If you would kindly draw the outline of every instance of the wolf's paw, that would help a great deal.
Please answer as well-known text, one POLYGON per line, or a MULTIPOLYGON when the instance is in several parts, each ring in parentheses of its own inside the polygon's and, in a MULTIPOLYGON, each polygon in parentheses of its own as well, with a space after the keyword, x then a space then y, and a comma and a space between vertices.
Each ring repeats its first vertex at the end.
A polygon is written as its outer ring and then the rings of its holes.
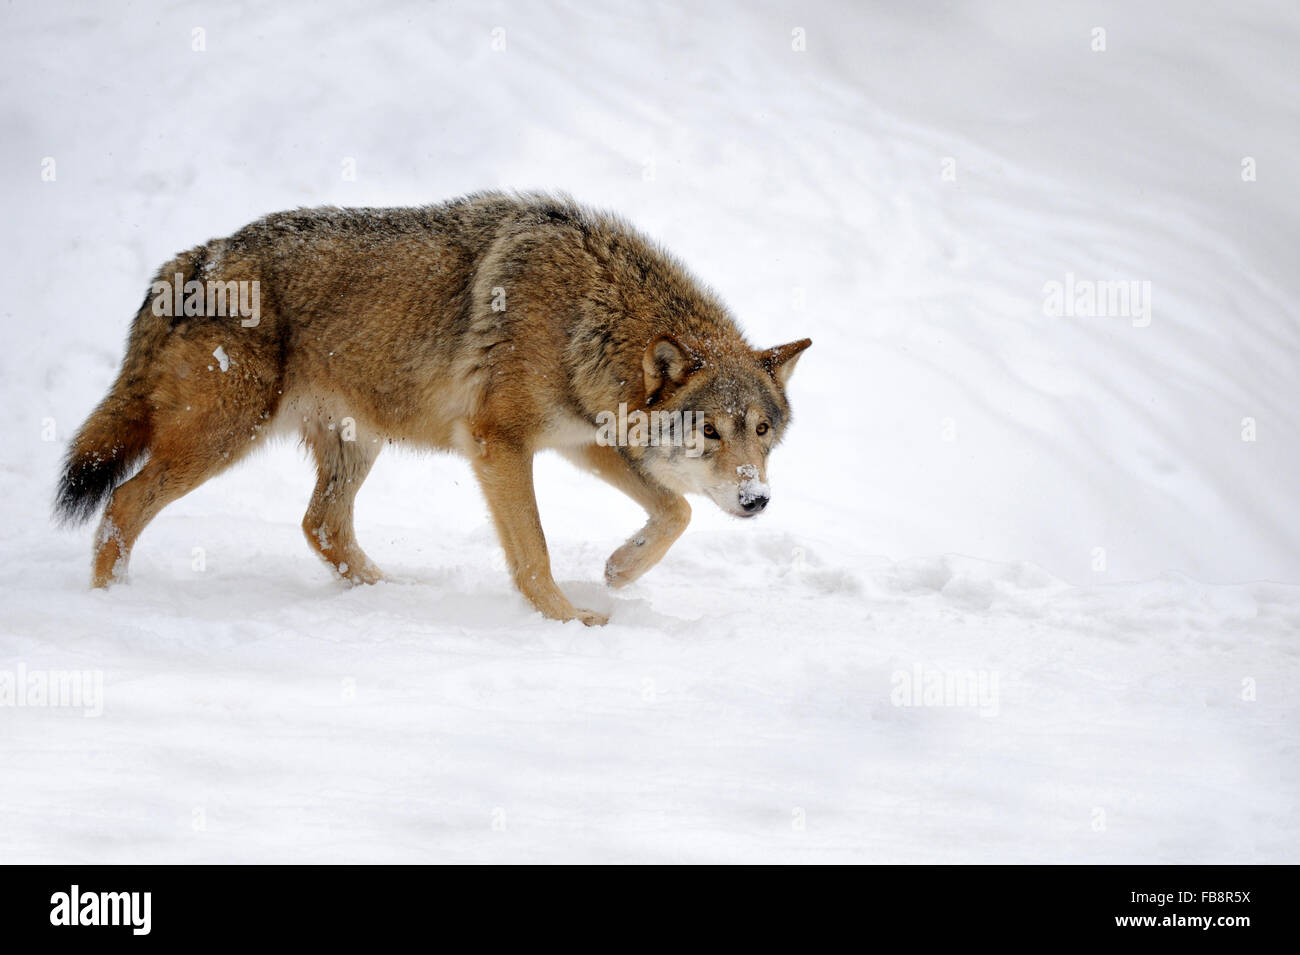
POLYGON ((122 582, 126 578, 112 573, 107 574, 93 573, 91 580, 91 585, 92 589, 107 589, 114 585, 122 582))
POLYGON ((640 575, 632 572, 630 568, 619 567, 607 562, 604 575, 607 586, 615 589, 622 588, 637 579, 640 575))
POLYGON ((585 626, 602 626, 607 624, 609 619, 609 615, 589 610, 579 608, 575 608, 575 619, 580 620, 585 626))
POLYGON ((379 568, 367 559, 362 559, 353 564, 344 561, 334 566, 340 576, 354 585, 374 584, 384 580, 383 575, 379 568))
POLYGON ((608 622, 608 615, 591 610, 575 607, 561 596, 556 599, 532 599, 535 608, 547 618, 561 622, 578 620, 587 626, 602 626, 608 622))
POLYGON ((607 561, 604 573, 606 584, 613 588, 623 587, 642 576, 649 567, 644 548, 646 539, 639 537, 630 540, 613 553, 607 561))

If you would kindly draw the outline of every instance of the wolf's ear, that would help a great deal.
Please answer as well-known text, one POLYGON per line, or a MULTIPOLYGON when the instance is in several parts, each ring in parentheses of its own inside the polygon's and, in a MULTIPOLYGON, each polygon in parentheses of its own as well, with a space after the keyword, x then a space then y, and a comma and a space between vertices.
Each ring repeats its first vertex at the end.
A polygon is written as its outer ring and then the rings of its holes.
POLYGON ((693 353, 670 335, 664 334, 651 341, 644 353, 642 362, 647 400, 647 404, 652 403, 668 385, 676 386, 684 383, 689 376, 701 366, 693 353))
POLYGON ((810 339, 805 338, 790 343, 778 346, 756 353, 756 357, 765 369, 784 387, 793 371, 800 354, 812 344, 810 339))

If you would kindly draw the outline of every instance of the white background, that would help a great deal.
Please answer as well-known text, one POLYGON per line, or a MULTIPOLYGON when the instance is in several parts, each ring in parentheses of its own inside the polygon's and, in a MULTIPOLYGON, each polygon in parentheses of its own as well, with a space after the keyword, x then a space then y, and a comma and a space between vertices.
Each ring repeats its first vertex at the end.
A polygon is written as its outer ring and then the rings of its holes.
POLYGON ((102 670, 105 710, 0 708, 0 861, 411 860, 1296 861, 1300 573, 1297 269, 1300 18, 1293 3, 963 3, 635 4, 523 3, 13 4, 0 11, 1 460, 0 668, 102 670), (693 525, 657 570, 617 595, 599 585, 604 559, 642 520, 635 506, 556 459, 540 463, 539 495, 558 580, 577 602, 613 613, 601 630, 542 621, 512 589, 469 469, 453 457, 384 454, 358 500, 358 539, 391 580, 355 591, 334 580, 300 537, 313 471, 292 443, 273 448, 168 508, 139 541, 127 586, 88 591, 90 529, 56 530, 47 515, 64 446, 115 376, 126 331, 154 270, 172 254, 277 209, 316 204, 415 205, 489 187, 557 189, 622 214, 681 257, 730 304, 756 345, 813 337, 790 387, 796 423, 770 464, 774 501, 760 521, 733 522, 699 500, 693 525), (1045 315, 1043 286, 1066 277, 1151 282, 1152 322, 1045 315), (997 677, 998 709, 895 706, 898 679, 916 669, 997 677))

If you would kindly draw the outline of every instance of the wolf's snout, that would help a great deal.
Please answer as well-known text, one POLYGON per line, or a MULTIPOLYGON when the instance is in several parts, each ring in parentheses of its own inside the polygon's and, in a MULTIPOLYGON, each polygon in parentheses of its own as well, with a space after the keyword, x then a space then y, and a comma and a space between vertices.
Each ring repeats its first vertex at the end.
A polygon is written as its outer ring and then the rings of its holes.
POLYGON ((743 465, 737 468, 737 474, 740 480, 737 490, 737 498, 744 516, 755 516, 766 507, 770 499, 769 487, 760 477, 759 468, 753 465, 743 465))

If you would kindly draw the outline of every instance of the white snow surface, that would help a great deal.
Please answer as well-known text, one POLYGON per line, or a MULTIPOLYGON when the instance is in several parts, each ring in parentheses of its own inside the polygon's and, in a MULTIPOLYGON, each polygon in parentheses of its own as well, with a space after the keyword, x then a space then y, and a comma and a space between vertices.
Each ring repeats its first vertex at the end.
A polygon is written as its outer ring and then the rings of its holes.
POLYGON ((1300 212, 1300 16, 1294 3, 626 3, 127 4, 18 2, 0 10, 0 265, 3 281, 0 670, 100 672, 104 709, 0 706, 0 862, 464 861, 1299 862, 1300 597, 1298 219, 1300 212), (683 259, 731 305, 757 345, 813 338, 790 385, 796 421, 768 467, 773 499, 763 517, 742 523, 699 499, 692 526, 657 569, 623 592, 599 584, 605 558, 642 523, 636 506, 555 458, 539 461, 539 497, 557 578, 576 603, 612 613, 604 629, 543 621, 512 588, 469 468, 454 457, 385 453, 358 498, 358 538, 389 579, 349 589, 309 552, 299 527, 313 472, 292 444, 276 446, 168 508, 141 537, 126 584, 102 593, 87 588, 92 528, 55 529, 48 508, 65 444, 115 377, 128 324, 154 270, 174 252, 294 205, 416 205, 483 188, 553 189, 619 212, 683 259), (1044 285, 1067 279, 1150 282, 1151 319, 1045 315, 1044 285), (984 680, 996 706, 895 705, 915 675, 984 680))

